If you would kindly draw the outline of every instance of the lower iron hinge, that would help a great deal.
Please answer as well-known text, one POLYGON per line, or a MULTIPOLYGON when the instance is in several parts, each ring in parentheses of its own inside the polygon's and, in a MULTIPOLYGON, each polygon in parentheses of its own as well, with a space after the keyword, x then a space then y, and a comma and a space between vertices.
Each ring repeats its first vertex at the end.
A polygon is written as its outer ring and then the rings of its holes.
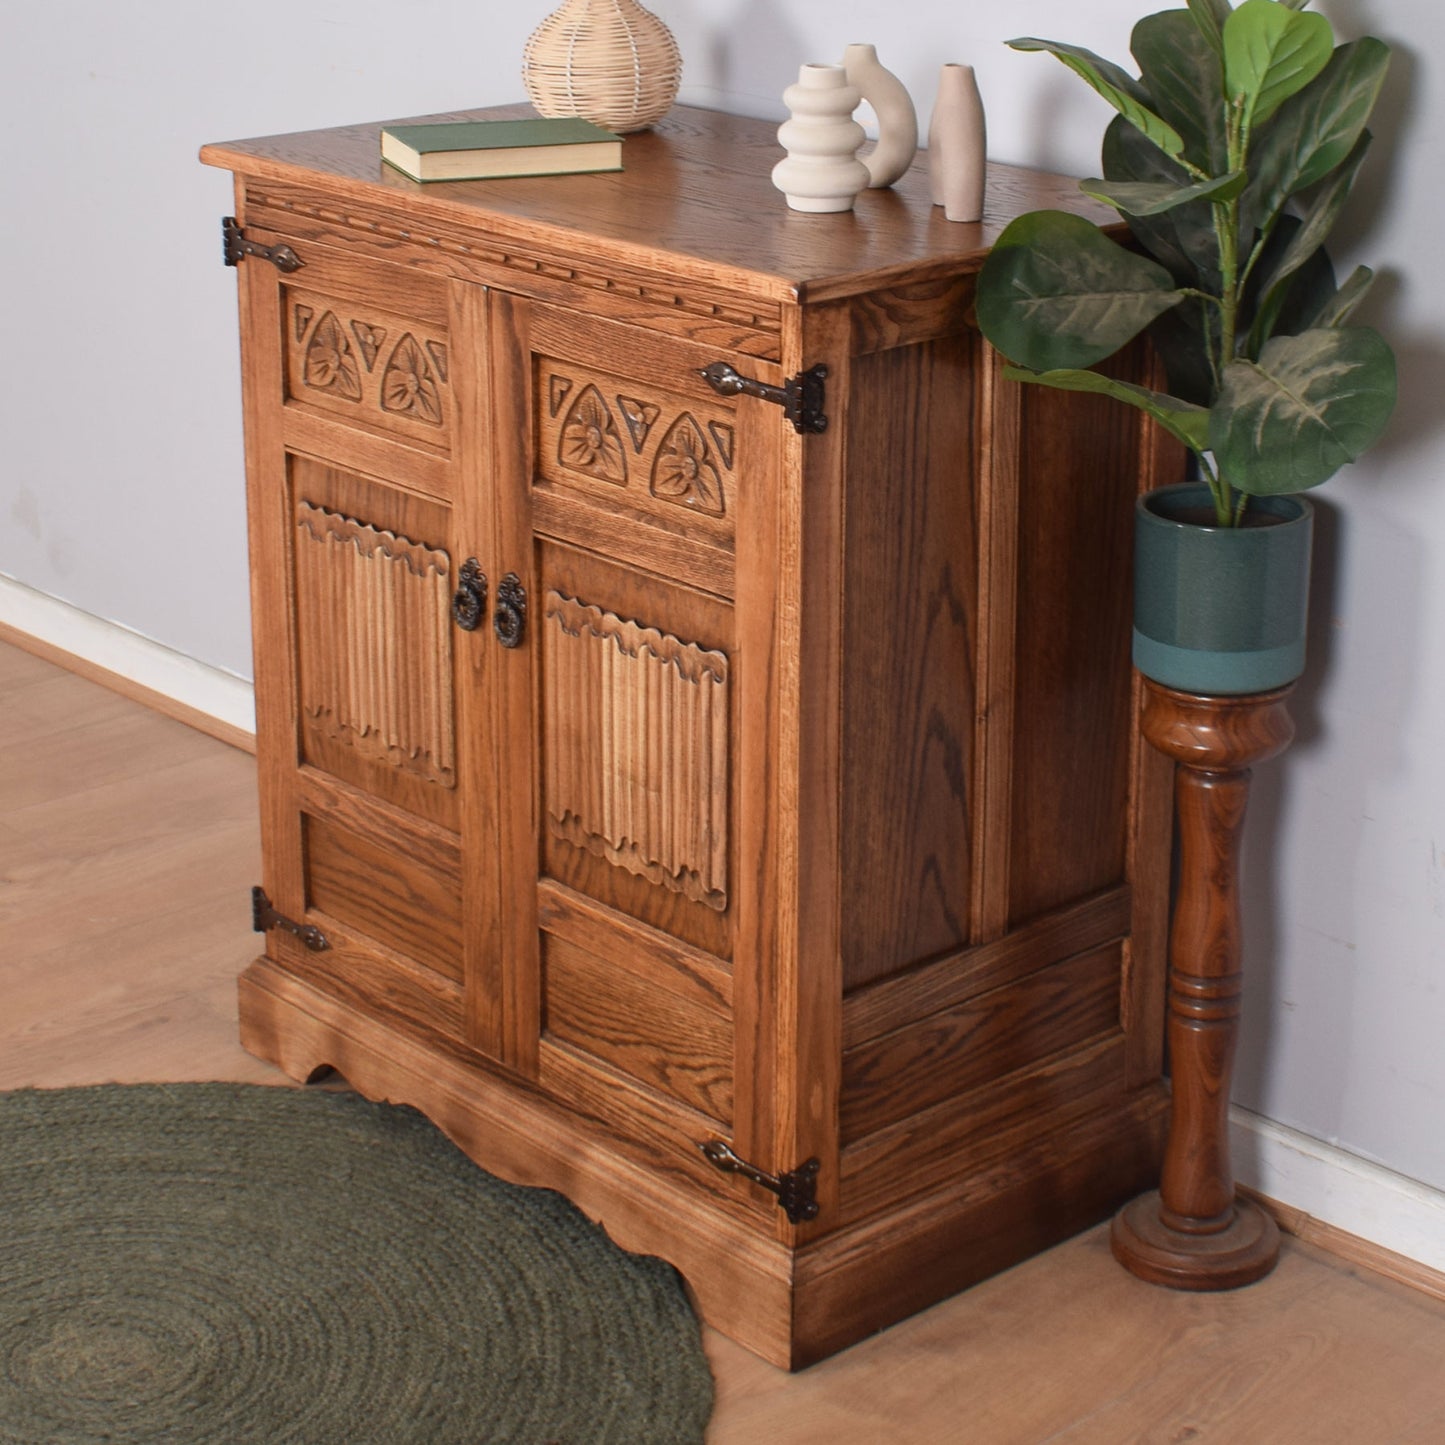
POLYGON ((793 1170, 775 1176, 740 1159, 726 1143, 720 1140, 709 1140, 699 1146, 705 1157, 721 1171, 739 1173, 753 1182, 778 1195, 780 1204, 791 1223, 800 1224, 816 1218, 819 1212, 816 1193, 820 1164, 818 1159, 812 1158, 793 1170))
POLYGON ((329 949, 330 943, 321 930, 313 925, 300 924, 277 912, 262 887, 258 885, 252 888, 252 904, 253 928, 255 932, 263 933, 274 927, 278 927, 298 938, 309 950, 319 952, 329 949))

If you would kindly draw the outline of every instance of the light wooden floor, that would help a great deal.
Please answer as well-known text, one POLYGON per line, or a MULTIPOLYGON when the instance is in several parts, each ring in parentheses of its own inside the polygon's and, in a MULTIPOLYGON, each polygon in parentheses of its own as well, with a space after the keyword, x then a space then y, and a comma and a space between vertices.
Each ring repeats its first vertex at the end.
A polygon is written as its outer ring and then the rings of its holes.
MULTIPOLYGON (((1445 1305, 1289 1239, 1277 1272, 1249 1290, 1218 1296, 1179 1295, 1140 1284, 1113 1265, 1102 1230, 1094 1230, 796 1377, 780 1374, 716 1334, 707 1339, 720 1397, 710 1439, 718 1445, 880 1445, 946 1442, 974 1445, 1181 1445, 1445 1445, 1445 1305)), ((242 1052, 233 1038, 233 979, 256 951, 249 925, 249 885, 259 877, 253 762, 248 756, 6 645, 0 646, 0 1088, 106 1081, 225 1079, 281 1083, 281 1075, 242 1052)))

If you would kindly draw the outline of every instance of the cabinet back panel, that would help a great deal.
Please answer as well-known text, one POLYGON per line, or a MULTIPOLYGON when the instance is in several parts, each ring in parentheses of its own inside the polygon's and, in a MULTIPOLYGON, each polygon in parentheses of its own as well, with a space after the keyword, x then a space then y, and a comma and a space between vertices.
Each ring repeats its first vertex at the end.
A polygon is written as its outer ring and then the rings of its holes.
POLYGON ((845 989, 851 989, 964 945, 970 933, 971 836, 977 571, 974 508, 973 376, 977 363, 976 332, 853 358, 846 465, 846 548, 843 662, 842 941, 845 989))

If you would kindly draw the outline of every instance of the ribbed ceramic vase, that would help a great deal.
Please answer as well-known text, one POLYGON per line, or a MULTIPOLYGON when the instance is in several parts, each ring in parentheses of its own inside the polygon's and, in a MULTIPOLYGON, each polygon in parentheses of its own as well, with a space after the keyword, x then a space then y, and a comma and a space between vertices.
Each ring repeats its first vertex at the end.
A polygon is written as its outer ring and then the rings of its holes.
POLYGON ((670 109, 677 95, 681 76, 681 57, 669 27, 635 0, 567 0, 532 33, 524 49, 523 80, 533 106, 544 116, 580 116, 616 132, 627 133, 647 129, 670 109))
POLYGON ((982 219, 986 176, 986 117, 972 66, 946 63, 941 69, 939 90, 928 133, 928 161, 933 205, 942 206, 948 221, 976 222, 982 219))
POLYGON ((863 128, 851 117, 861 98, 858 89, 849 83, 842 65, 806 64, 801 67, 798 81, 783 92, 791 117, 779 128, 778 138, 789 154, 772 171, 773 184, 784 193, 789 207, 800 212, 829 213, 851 210, 857 194, 869 185, 869 171, 856 154, 866 137, 863 128))
POLYGON ((860 158, 869 171, 869 188, 889 187, 902 177, 916 157, 918 141, 917 115, 909 93, 901 81, 879 62, 875 45, 853 43, 846 48, 843 59, 847 82, 859 90, 862 99, 872 107, 878 123, 878 141, 872 151, 860 158))

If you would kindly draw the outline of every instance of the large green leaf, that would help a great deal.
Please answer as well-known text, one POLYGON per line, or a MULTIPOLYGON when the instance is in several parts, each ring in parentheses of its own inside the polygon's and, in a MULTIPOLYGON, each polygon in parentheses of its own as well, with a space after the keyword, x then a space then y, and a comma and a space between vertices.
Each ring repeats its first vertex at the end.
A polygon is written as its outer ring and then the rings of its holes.
POLYGON ((1320 14, 1295 11, 1276 0, 1247 0, 1226 19, 1223 28, 1224 62, 1227 94, 1242 101, 1242 118, 1245 130, 1266 121, 1285 100, 1305 87, 1329 62, 1333 48, 1333 34, 1328 20, 1320 14))
POLYGON ((1178 158, 1184 154, 1184 142, 1178 131, 1150 108, 1147 97, 1138 81, 1120 67, 1081 47, 1029 37, 1022 37, 1007 42, 1010 47, 1022 51, 1045 51, 1052 54, 1083 79, 1133 125, 1170 156, 1178 158))
POLYGON ((1218 176, 1228 168, 1227 123, 1223 72, 1220 55, 1201 33, 1193 17, 1185 10, 1168 10, 1145 17, 1133 28, 1131 47, 1153 107, 1184 139, 1186 157, 1207 175, 1218 176))
POLYGON ((1163 393, 1105 376, 1095 371, 1075 369, 1062 369, 1039 373, 1015 367, 1004 368, 1004 376, 1011 380, 1041 384, 1055 389, 1106 395, 1145 412, 1185 445, 1198 453, 1207 449, 1208 410, 1163 393))
POLYGON ((1223 57, 1222 27, 1232 10, 1229 0, 1187 0, 1188 10, 1201 35, 1213 51, 1223 57))
POLYGON ((1367 294, 1374 281, 1374 273, 1370 268, 1358 265, 1343 284, 1321 302, 1308 319, 1312 328, 1338 327, 1343 325, 1367 294))
POLYGON ((1182 187, 1164 183, 1140 182, 1115 182, 1093 178, 1080 181, 1080 190, 1111 205, 1130 217, 1145 217, 1158 215, 1194 201, 1215 199, 1226 200, 1238 194, 1245 181, 1244 172, 1236 171, 1225 175, 1182 187))
POLYGON ((1242 206, 1247 226, 1266 230, 1291 196, 1319 182, 1345 161, 1358 143, 1383 83, 1390 59, 1390 48, 1372 36, 1338 47, 1324 70, 1309 86, 1285 103, 1269 125, 1256 134, 1249 165, 1252 178, 1242 206))
MULTIPOLYGON (((1148 253, 1171 270, 1177 283, 1216 293, 1220 283, 1218 246, 1210 203, 1201 199, 1150 217, 1134 217, 1129 226, 1135 237, 1148 253)), ((1120 116, 1115 118, 1106 130, 1102 148, 1102 163, 1105 176, 1110 182, 1144 182, 1182 187, 1190 183, 1187 173, 1120 116)))
POLYGON ((1209 441, 1221 474, 1237 489, 1253 495, 1294 493, 1321 484, 1379 439, 1393 408, 1397 391, 1394 353, 1376 331, 1368 328, 1347 327, 1276 337, 1265 345, 1257 362, 1234 360, 1226 367, 1220 393, 1210 417, 1209 441))
POLYGON ((1083 218, 1059 211, 1038 211, 1017 218, 1002 232, 980 273, 976 295, 979 326, 992 345, 1011 360, 1038 372, 1090 366, 1112 354, 1181 298, 1168 271, 1151 260, 1124 249, 1083 218))
POLYGON ((1294 216, 1284 216, 1268 244, 1261 269, 1252 277, 1238 318, 1241 334, 1248 327, 1247 343, 1239 354, 1255 358, 1271 336, 1296 334, 1314 327, 1312 319, 1337 292, 1333 265, 1322 245, 1306 250, 1298 244, 1303 228, 1302 222, 1294 216), (1285 273, 1283 263, 1288 256, 1290 269, 1285 273))
POLYGON ((1365 131, 1345 164, 1338 167, 1314 196, 1283 252, 1262 278, 1263 312, 1277 309, 1284 289, 1293 275, 1324 244, 1338 217, 1370 142, 1370 133, 1365 131))

